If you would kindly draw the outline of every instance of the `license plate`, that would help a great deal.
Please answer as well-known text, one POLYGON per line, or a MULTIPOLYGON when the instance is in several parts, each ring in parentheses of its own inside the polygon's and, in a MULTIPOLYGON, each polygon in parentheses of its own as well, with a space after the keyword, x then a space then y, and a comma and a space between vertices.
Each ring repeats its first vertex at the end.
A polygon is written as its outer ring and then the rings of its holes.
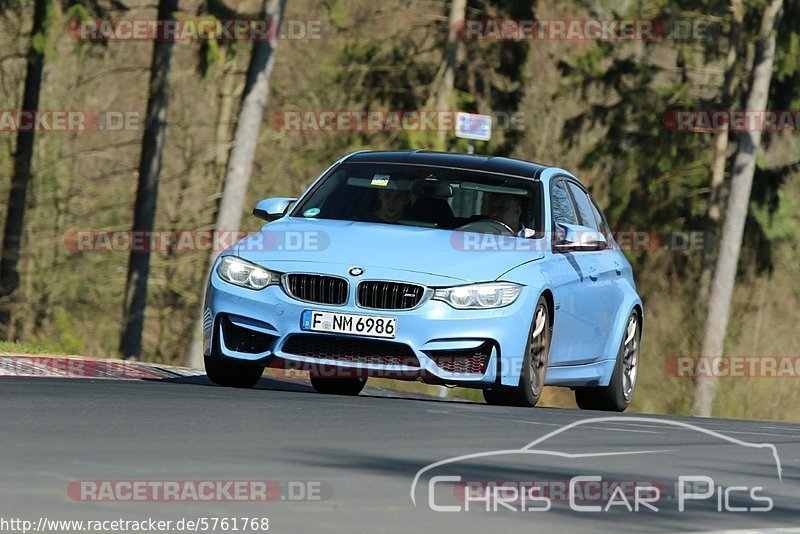
POLYGON ((397 319, 393 317, 358 315, 322 311, 304 310, 302 315, 301 326, 303 330, 334 333, 342 333, 354 335, 387 338, 392 339, 396 338, 396 323, 397 319))

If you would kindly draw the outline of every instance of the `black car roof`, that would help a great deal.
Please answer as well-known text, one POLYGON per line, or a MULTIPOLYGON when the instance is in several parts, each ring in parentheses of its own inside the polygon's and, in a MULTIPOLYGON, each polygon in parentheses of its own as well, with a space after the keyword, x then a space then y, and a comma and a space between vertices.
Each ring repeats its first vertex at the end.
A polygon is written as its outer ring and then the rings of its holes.
POLYGON ((346 158, 346 162, 367 163, 396 163, 434 166, 465 169, 506 174, 523 177, 536 178, 548 166, 510 158, 438 152, 422 150, 400 150, 396 151, 367 151, 355 153, 346 158))

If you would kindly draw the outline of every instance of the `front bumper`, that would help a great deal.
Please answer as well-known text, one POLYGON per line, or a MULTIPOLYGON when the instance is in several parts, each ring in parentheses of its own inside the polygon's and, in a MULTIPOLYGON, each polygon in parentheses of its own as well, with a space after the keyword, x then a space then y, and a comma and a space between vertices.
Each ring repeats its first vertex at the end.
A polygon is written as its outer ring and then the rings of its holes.
MULTIPOLYGON (((334 306, 302 302, 290 297, 281 286, 270 286, 257 292, 224 282, 212 269, 206 293, 204 316, 204 352, 206 356, 219 356, 261 363, 266 366, 300 368, 314 367, 347 371, 372 376, 423 380, 433 383, 459 384, 486 387, 500 381, 505 385, 515 385, 518 381, 531 318, 538 294, 525 287, 515 302, 503 308, 484 310, 456 310, 443 301, 427 300, 415 309, 375 311, 358 307, 355 302, 354 289, 359 279, 349 275, 344 265, 340 269, 326 265, 323 274, 346 277, 350 283, 350 291, 346 305, 334 306), (359 336, 310 332, 301 328, 301 316, 304 310, 322 310, 353 314, 391 316, 398 318, 396 338, 392 340, 359 336), (366 346, 387 347, 387 341, 407 347, 403 352, 413 356, 407 359, 390 359, 360 358, 356 361, 345 361, 321 354, 308 354, 308 350, 297 350, 298 340, 309 341, 309 337, 327 336, 328 340, 343 345, 356 344, 362 348, 366 346), (475 359, 453 364, 461 356, 480 354, 483 362, 480 366, 475 365, 475 359)), ((397 280, 397 273, 386 272, 384 279, 397 280)), ((302 272, 310 272, 306 264, 302 272)), ((372 269, 371 275, 381 275, 372 269)))

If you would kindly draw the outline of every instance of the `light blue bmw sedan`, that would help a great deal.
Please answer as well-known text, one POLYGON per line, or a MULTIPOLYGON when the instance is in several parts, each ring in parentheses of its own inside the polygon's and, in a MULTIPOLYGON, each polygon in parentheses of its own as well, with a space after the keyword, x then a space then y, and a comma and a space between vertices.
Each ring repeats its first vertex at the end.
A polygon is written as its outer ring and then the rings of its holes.
POLYGON ((376 376, 482 389, 488 404, 535 406, 545 385, 571 387, 580 408, 621 411, 630 405, 636 384, 644 312, 628 261, 620 251, 595 200, 575 176, 564 170, 513 159, 417 151, 367 151, 350 154, 330 166, 299 199, 273 198, 260 201, 252 212, 267 222, 259 232, 246 237, 217 257, 207 284, 204 315, 204 353, 209 379, 224 386, 251 387, 257 383, 265 366, 309 370, 313 388, 322 393, 358 395, 369 377, 376 376))

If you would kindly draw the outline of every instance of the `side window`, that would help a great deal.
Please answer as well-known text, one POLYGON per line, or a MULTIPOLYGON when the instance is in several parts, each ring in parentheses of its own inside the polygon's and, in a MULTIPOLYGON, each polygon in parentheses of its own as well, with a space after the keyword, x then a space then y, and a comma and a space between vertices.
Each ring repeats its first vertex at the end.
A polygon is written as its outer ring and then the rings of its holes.
POLYGON ((568 181, 568 185, 576 206, 580 220, 581 225, 595 230, 599 230, 598 224, 594 214, 591 203, 589 199, 588 194, 575 184, 568 181))
POLYGON ((597 203, 594 198, 590 196, 591 205, 594 214, 599 226, 600 231, 607 237, 611 234, 610 228, 607 223, 599 208, 597 203))
POLYGON ((570 199, 565 187, 565 181, 559 180, 552 186, 551 200, 553 217, 553 221, 559 223, 575 225, 579 224, 570 199))

